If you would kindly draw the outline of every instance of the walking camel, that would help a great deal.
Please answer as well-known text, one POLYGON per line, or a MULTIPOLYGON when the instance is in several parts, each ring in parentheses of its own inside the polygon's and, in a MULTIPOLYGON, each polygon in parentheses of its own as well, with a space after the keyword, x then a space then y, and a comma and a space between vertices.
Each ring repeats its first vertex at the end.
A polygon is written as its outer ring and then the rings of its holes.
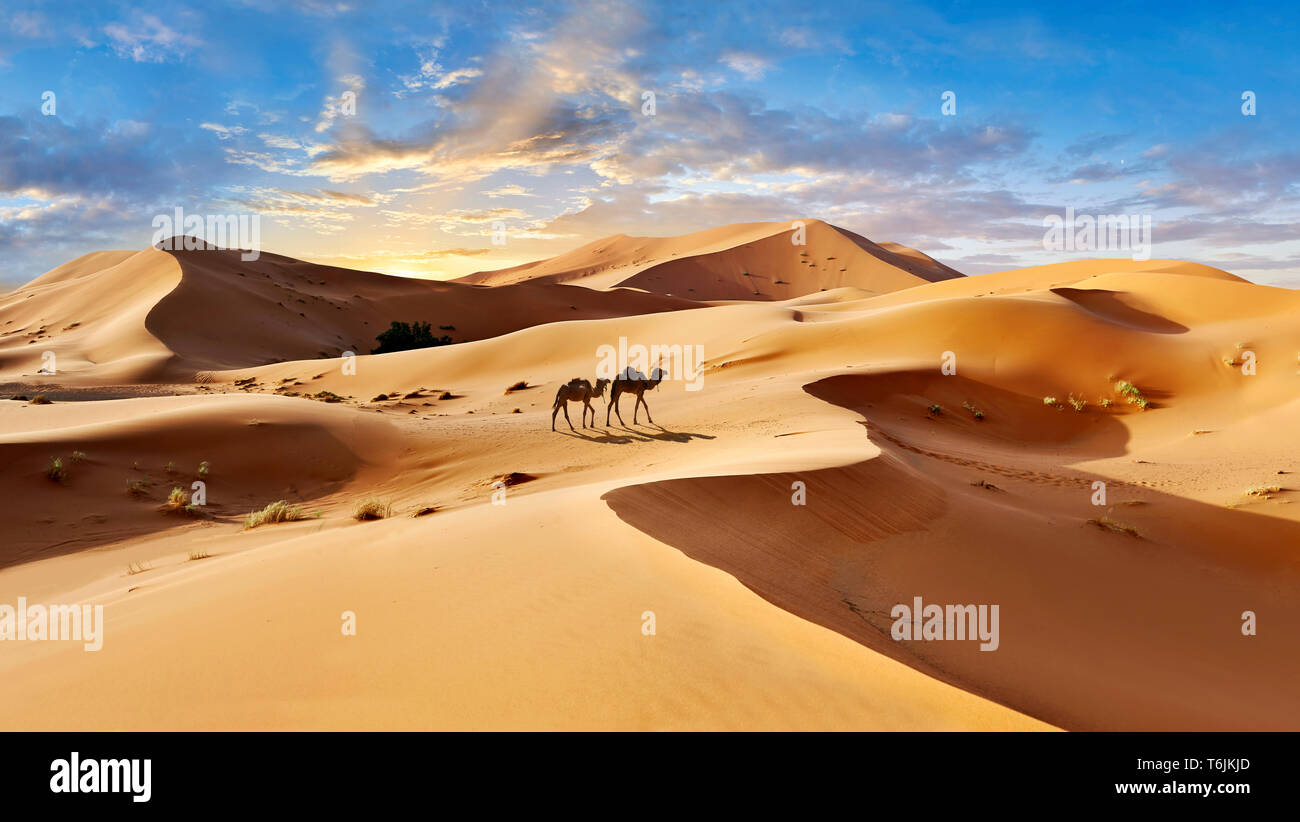
POLYGON ((552 430, 555 431, 555 420, 559 411, 562 407, 571 430, 576 430, 572 425, 567 409, 567 403, 572 402, 583 402, 582 420, 583 428, 587 427, 586 419, 587 411, 591 411, 592 425, 594 429, 596 420, 596 411, 591 405, 591 399, 603 396, 606 388, 610 383, 609 379, 598 378, 594 388, 588 380, 580 378, 574 378, 558 389, 553 407, 552 418, 552 430))
POLYGON ((647 404, 644 399, 645 391, 654 389, 666 377, 666 372, 658 367, 653 368, 649 378, 629 366, 624 372, 619 374, 612 383, 611 394, 607 409, 607 427, 610 423, 610 411, 617 413, 621 425, 625 425, 618 404, 621 394, 635 394, 636 400, 634 407, 634 425, 637 424, 637 409, 644 404, 650 424, 654 424, 647 404))

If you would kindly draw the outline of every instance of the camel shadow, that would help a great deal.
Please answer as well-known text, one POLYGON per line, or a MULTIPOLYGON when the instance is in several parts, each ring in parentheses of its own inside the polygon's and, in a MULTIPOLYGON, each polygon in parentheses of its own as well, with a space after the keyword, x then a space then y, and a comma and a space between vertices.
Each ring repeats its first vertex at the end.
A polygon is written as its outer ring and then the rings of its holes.
POLYGON ((659 430, 643 430, 626 425, 613 425, 603 428, 567 431, 557 428, 556 432, 575 439, 604 444, 626 444, 637 441, 646 442, 655 440, 685 443, 695 439, 710 440, 717 436, 695 433, 671 431, 657 424, 637 424, 648 428, 652 425, 659 430), (589 435, 587 431, 594 432, 589 435))
POLYGON ((659 432, 639 430, 626 425, 620 426, 622 429, 638 435, 643 441, 656 440, 678 442, 689 442, 695 439, 709 440, 716 439, 716 436, 696 433, 671 431, 656 423, 639 424, 641 426, 658 428, 659 432))
MULTIPOLYGON (((613 434, 595 434, 588 435, 585 430, 581 431, 576 430, 567 432, 557 429, 557 432, 569 437, 590 442, 608 444, 624 444, 632 442, 634 438, 613 434)), ((593 428, 588 430, 595 432, 601 430, 593 428)))

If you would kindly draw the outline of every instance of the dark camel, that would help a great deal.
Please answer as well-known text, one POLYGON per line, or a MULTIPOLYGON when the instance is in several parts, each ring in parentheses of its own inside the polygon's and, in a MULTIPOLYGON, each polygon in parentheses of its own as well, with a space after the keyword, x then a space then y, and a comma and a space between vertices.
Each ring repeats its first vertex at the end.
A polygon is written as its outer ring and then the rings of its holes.
POLYGON ((634 407, 634 425, 637 424, 637 412, 640 406, 645 405, 650 424, 654 424, 643 395, 648 390, 653 390, 666 377, 666 372, 657 367, 652 369, 650 378, 629 367, 625 371, 616 377, 612 383, 611 394, 607 411, 607 427, 610 423, 609 419, 611 410, 618 415, 621 425, 625 425, 618 404, 621 394, 635 394, 636 400, 634 407))
POLYGON ((576 430, 572 425, 567 409, 568 402, 582 402, 584 407, 582 413, 582 420, 583 428, 587 427, 586 419, 587 411, 591 411, 592 425, 594 429, 596 418, 596 411, 591 405, 591 400, 595 397, 600 397, 604 395, 605 389, 609 384, 611 380, 598 378, 594 389, 590 382, 581 378, 575 378, 559 388, 554 402, 552 416, 552 430, 555 431, 555 420, 559 411, 562 407, 571 430, 576 430))

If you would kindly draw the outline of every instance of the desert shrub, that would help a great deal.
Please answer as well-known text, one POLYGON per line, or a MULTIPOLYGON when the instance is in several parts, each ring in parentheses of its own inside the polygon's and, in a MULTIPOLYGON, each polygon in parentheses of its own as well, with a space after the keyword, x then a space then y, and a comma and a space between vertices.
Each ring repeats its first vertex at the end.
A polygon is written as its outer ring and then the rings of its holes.
POLYGON ((977 421, 982 421, 984 418, 984 412, 968 401, 964 401, 962 405, 964 409, 968 410, 977 421))
POLYGON ((1253 487, 1246 490, 1245 495, 1268 498, 1270 494, 1281 493, 1281 486, 1262 486, 1260 487, 1253 487))
POLYGON ((506 394, 516 391, 524 390, 529 387, 526 381, 521 380, 513 384, 506 389, 506 394))
POLYGON ((53 404, 51 400, 43 394, 39 394, 30 399, 30 404, 35 405, 53 404))
POLYGON ((369 498, 358 503, 354 508, 353 517, 359 521, 378 520, 391 516, 392 509, 391 504, 385 503, 373 498, 369 498))
POLYGON ((308 519, 309 515, 300 507, 292 505, 283 500, 269 503, 263 510, 250 513, 245 519, 245 530, 268 524, 308 519))
POLYGON ((202 506, 191 503, 189 493, 181 487, 174 487, 170 492, 166 501, 159 509, 165 513, 182 513, 197 517, 203 515, 202 506))
POLYGON ((372 354, 386 353, 447 345, 453 343, 450 336, 433 337, 431 325, 429 322, 408 324, 403 322, 393 321, 389 329, 376 336, 379 346, 371 351, 372 354))
POLYGON ((1129 403, 1137 406, 1143 410, 1147 409, 1150 403, 1143 395, 1139 388, 1129 381, 1120 381, 1116 383, 1115 387, 1118 392, 1124 395, 1129 403))
POLYGON ((49 479, 56 482, 63 482, 67 477, 67 471, 62 458, 54 457, 51 461, 49 466, 47 467, 46 474, 49 479))

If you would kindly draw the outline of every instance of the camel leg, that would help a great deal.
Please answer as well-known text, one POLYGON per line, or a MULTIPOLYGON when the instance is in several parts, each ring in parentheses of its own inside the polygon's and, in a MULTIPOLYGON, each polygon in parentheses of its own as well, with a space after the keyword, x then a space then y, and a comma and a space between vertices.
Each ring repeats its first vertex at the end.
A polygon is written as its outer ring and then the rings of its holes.
MULTIPOLYGON (((621 417, 621 411, 618 402, 622 395, 616 395, 612 400, 612 409, 617 415, 620 421, 620 425, 626 426, 621 417)), ((607 410, 607 426, 608 424, 608 419, 609 415, 607 410)))
POLYGON ((637 420, 637 416, 639 408, 642 403, 642 398, 639 393, 636 398, 636 402, 634 404, 634 425, 638 424, 637 420))
POLYGON ((582 424, 585 429, 587 425, 586 421, 587 417, 587 411, 591 409, 593 416, 593 428, 594 426, 594 411, 591 407, 589 399, 584 399, 584 406, 582 412, 582 424))
POLYGON ((566 421, 569 425, 571 429, 576 431, 572 425, 570 417, 568 413, 567 408, 568 402, 566 401, 563 405, 564 412, 566 419, 566 421))
POLYGON ((642 404, 645 408, 647 413, 647 417, 650 424, 654 424, 649 409, 648 404, 642 397, 642 404))
POLYGON ((553 407, 552 420, 552 431, 555 431, 555 421, 559 411, 560 407, 558 403, 553 407))

